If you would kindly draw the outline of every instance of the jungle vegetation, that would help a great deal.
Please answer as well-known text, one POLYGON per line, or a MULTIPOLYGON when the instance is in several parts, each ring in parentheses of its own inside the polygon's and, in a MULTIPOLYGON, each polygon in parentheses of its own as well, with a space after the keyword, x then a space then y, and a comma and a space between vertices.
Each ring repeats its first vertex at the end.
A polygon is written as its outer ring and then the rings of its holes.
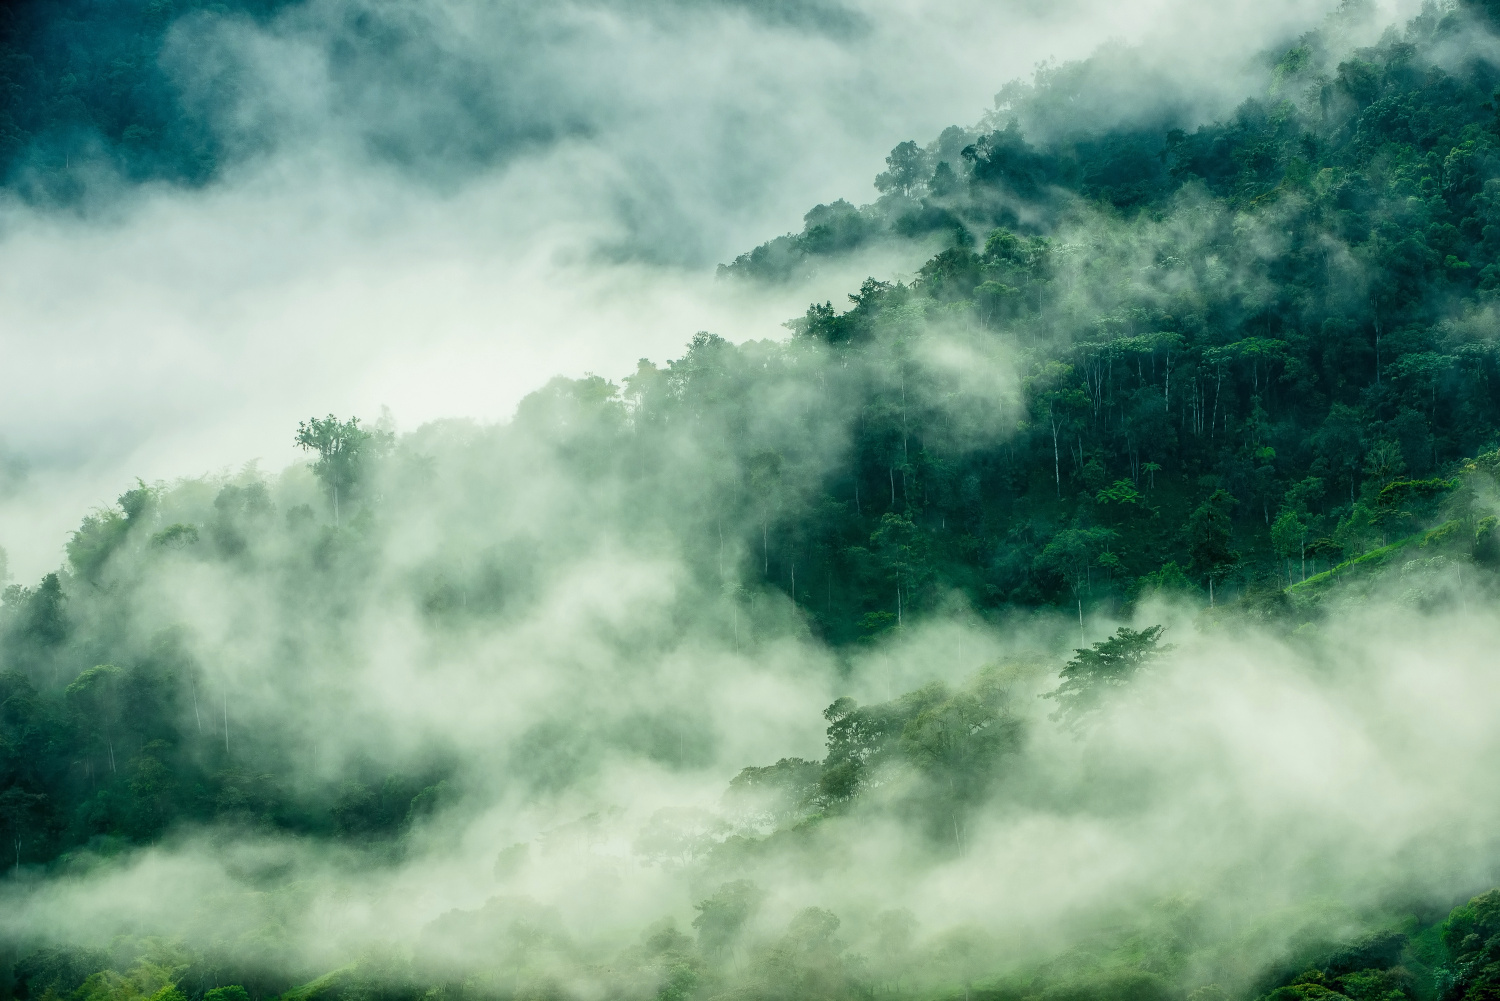
MULTIPOLYGON (((11 956, 2 994, 31 1001, 200 1001, 565 996, 560 970, 612 997, 867 998, 882 994, 1016 1001, 1217 1001, 1230 993, 1273 1001, 1481 1001, 1500 996, 1500 890, 1377 916, 1346 942, 1309 937, 1226 988, 1189 975, 1234 944, 1196 937, 1192 903, 1178 901, 1051 964, 998 974, 974 941, 915 947, 903 913, 881 915, 884 938, 855 951, 830 910, 803 910, 779 938, 748 944, 739 933, 761 902, 756 867, 786 852, 812 867, 840 818, 879 814, 916 829, 935 853, 963 854, 969 815, 1004 792, 1007 763, 1024 752, 1029 700, 1040 685, 1056 718, 1074 729, 1169 650, 1161 625, 1130 625, 1153 602, 1192 607, 1205 623, 1240 619, 1294 632, 1397 582, 1400 602, 1424 610, 1495 597, 1500 553, 1494 502, 1500 479, 1500 72, 1479 47, 1494 4, 1433 5, 1368 48, 1339 49, 1340 24, 1369 14, 1352 3, 1270 60, 1271 87, 1218 122, 1113 128, 1068 117, 1078 94, 1106 85, 1098 61, 1051 67, 1002 92, 986 121, 892 149, 870 205, 817 205, 801 232, 773 239, 719 269, 724 281, 783 282, 886 243, 932 252, 911 277, 870 277, 843 302, 813 303, 778 337, 735 345, 704 331, 675 360, 641 363, 621 380, 557 378, 525 399, 506 425, 441 422, 406 433, 328 414, 296 429, 309 466, 135 486, 81 522, 57 571, 5 588, 0 609, 0 828, 9 880, 68 874, 194 828, 258 831, 347 846, 381 865, 401 860, 413 831, 462 797, 463 766, 441 747, 396 772, 375 761, 308 776, 284 734, 237 730, 233 694, 212 687, 182 624, 152 611, 163 581, 230 582, 284 626, 273 656, 288 678, 339 668, 344 637, 371 613, 401 602, 433 637, 456 638, 535 609, 556 567, 610 545, 659 554, 685 568, 672 628, 708 632, 737 653, 794 633, 839 655, 884 644, 915 622, 955 613, 994 623, 1035 613, 1110 624, 1103 639, 982 669, 964 685, 929 684, 879 703, 832 702, 824 758, 745 764, 725 794, 738 820, 666 824, 637 848, 654 862, 694 867, 702 891, 690 931, 663 924, 604 965, 538 905, 510 900, 445 916, 431 936, 484 957, 459 975, 376 954, 329 973, 127 936, 106 952, 45 948, 11 956)), ((66 199, 72 143, 112 159, 126 178, 210 184, 226 151, 163 83, 153 57, 177 17, 268 16, 275 4, 66 3, 8 5, 0 15, 0 171, 27 197, 66 199)), ((533 729, 519 738, 529 788, 543 796, 576 782, 594 746, 617 746, 675 767, 707 761, 709 737, 662 714, 626 728, 533 729)))

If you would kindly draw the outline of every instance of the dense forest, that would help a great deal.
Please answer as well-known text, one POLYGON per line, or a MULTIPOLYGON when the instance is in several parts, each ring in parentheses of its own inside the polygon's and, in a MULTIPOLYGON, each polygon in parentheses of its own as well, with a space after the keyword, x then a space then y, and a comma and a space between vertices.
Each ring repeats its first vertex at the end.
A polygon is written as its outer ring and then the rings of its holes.
MULTIPOLYGON (((288 430, 308 463, 135 486, 82 521, 57 572, 6 587, 0 605, 0 888, 23 923, 0 919, 0 996, 35 1001, 402 1001, 419 998, 939 998, 993 1001, 1480 1001, 1500 996, 1500 897, 1485 787, 1494 759, 1489 738, 1382 684, 1381 654, 1438 643, 1500 592, 1500 84, 1490 3, 1429 4, 1410 22, 1373 32, 1374 8, 1348 0, 1321 27, 1265 58, 1267 89, 1215 123, 1099 121, 1100 95, 1131 55, 1116 49, 1006 87, 983 122, 894 147, 867 206, 838 201, 718 270, 723 283, 782 284, 891 246, 928 257, 912 276, 870 277, 842 303, 815 302, 778 337, 736 344, 702 331, 678 358, 621 377, 555 378, 497 426, 452 419, 414 429, 329 415, 288 430), (1006 824, 1036 821, 1042 841, 1089 822, 1189 856, 1216 837, 1227 848, 1164 889, 1132 886, 1106 905, 1074 887, 1078 907, 1026 931, 919 919, 908 904, 929 878, 999 879, 1006 824), (1214 683, 1245 698, 1305 683, 1325 701, 1304 729, 1336 742, 1343 717, 1367 724, 1388 785, 1332 784, 1304 802, 1239 807, 1216 796, 1302 740, 1213 716, 1197 664, 1233 662, 1236 646, 1264 649, 1267 668, 1214 683), (480 902, 451 907, 415 934, 344 938, 324 899, 470 851, 480 902), (94 881, 123 901, 210 879, 149 868, 162 853, 228 872, 167 931, 133 910, 105 928, 45 902, 94 881), (1417 786, 1466 790, 1449 808, 1394 815, 1371 803, 1410 769, 1417 786), (551 900, 576 877, 578 898, 619 896, 626 914, 583 931, 551 900), (1452 737, 1438 768, 1418 740, 1374 739, 1408 717, 1414 730, 1452 737), (619 805, 647 787, 685 797, 638 818, 619 805), (1185 842, 1146 823, 1181 810, 1197 825, 1185 842), (616 841, 652 889, 600 861, 616 841), (776 741, 821 730, 821 752, 776 741)), ((235 148, 175 90, 159 59, 173 28, 203 17, 272 18, 280 5, 68 2, 0 10, 0 167, 17 197, 67 204, 103 163, 118 180, 210 184, 235 148)), ((1446 713, 1483 702, 1488 675, 1445 646, 1446 713)), ((812 17, 773 3, 761 16, 812 17)))

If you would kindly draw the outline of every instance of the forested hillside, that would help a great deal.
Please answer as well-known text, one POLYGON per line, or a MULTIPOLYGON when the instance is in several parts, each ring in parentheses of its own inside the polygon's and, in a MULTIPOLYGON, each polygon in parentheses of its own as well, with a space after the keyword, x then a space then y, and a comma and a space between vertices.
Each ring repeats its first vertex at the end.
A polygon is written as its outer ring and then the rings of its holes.
MULTIPOLYGON (((1500 993, 1500 908, 1494 839, 1491 608, 1500 588, 1500 75, 1490 4, 1428 4, 1413 21, 1371 33, 1372 7, 1347 1, 1321 27, 1266 57, 1270 86, 1220 122, 1100 121, 1111 74, 1132 58, 1117 49, 1007 87, 984 122, 893 148, 870 205, 818 205, 805 225, 720 267, 723 283, 783 283, 891 246, 931 251, 914 275, 870 277, 843 302, 814 303, 776 336, 735 345, 710 332, 620 378, 555 378, 497 426, 452 419, 414 429, 329 415, 286 430, 308 463, 134 486, 82 521, 55 573, 6 586, 0 606, 0 907, 0 997, 45 1001, 938 998, 992 1001, 1485 1001, 1500 993)), ((154 60, 178 17, 269 17, 273 6, 69 3, 6 8, 0 153, 14 192, 65 200, 77 142, 128 179, 211 184, 224 151, 209 121, 180 103, 154 60)))
MULTIPOLYGON (((1352 3, 1274 62, 1272 93, 1244 103, 1230 120, 1188 130, 1082 133, 1069 119, 1106 74, 1090 64, 1042 70, 1034 85, 1003 90, 991 119, 976 129, 949 128, 932 145, 898 144, 875 183, 883 198, 859 210, 845 202, 813 209, 802 234, 776 239, 720 270, 725 276, 771 281, 870 243, 941 233, 954 244, 928 261, 908 284, 869 280, 844 308, 815 303, 793 329, 839 355, 884 355, 888 389, 860 408, 847 490, 862 490, 866 508, 949 544, 940 568, 912 565, 913 580, 942 575, 983 604, 1126 599, 1148 581, 1287 583, 1409 535, 1461 481, 1453 477, 1496 439, 1493 338, 1496 271, 1494 66, 1479 55, 1478 11, 1433 7, 1374 47, 1332 57, 1329 37, 1366 12, 1352 3), (964 448, 961 423, 931 407, 968 396, 995 407, 985 420, 1014 426, 1003 447, 964 448), (1050 142, 1031 144, 1021 121, 1051 133, 1050 142), (952 371, 932 378, 944 350, 952 371)), ((845 551, 864 529, 831 525, 818 533, 828 552, 845 551)))

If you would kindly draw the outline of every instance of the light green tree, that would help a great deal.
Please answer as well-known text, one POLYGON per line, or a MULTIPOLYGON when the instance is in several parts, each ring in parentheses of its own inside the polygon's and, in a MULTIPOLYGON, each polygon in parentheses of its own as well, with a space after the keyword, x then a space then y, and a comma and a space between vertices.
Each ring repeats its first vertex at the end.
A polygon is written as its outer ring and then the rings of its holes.
POLYGON ((325 418, 313 418, 300 424, 294 442, 305 450, 317 453, 318 459, 311 467, 331 495, 335 525, 339 523, 340 499, 351 495, 361 480, 368 459, 389 447, 393 436, 388 432, 377 430, 371 431, 361 428, 357 416, 341 422, 332 413, 325 418))
POLYGON ((724 957, 731 952, 743 927, 758 908, 764 894, 754 883, 744 880, 737 880, 721 885, 713 895, 694 905, 698 913, 691 924, 698 932, 700 948, 705 955, 711 958, 724 957))
POLYGON ((1121 626, 1113 637, 1076 651, 1076 656, 1062 669, 1060 686, 1042 697, 1058 701, 1058 710, 1051 716, 1075 728, 1087 715, 1098 710, 1108 690, 1125 686, 1141 671, 1172 648, 1159 643, 1165 627, 1158 625, 1139 630, 1121 626))

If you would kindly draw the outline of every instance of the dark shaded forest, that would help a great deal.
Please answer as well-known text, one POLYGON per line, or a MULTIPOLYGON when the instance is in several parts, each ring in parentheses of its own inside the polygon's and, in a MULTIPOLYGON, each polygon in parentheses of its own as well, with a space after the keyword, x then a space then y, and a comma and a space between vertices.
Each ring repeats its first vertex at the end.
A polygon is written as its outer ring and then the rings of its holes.
POLYGON ((167 33, 182 19, 226 17, 264 18, 285 5, 284 0, 250 0, 226 5, 185 0, 66 0, 20 0, 0 7, 0 173, 11 191, 31 200, 53 203, 78 200, 101 171, 134 182, 163 180, 177 184, 200 185, 214 177, 227 153, 204 112, 190 101, 160 62, 167 33))

